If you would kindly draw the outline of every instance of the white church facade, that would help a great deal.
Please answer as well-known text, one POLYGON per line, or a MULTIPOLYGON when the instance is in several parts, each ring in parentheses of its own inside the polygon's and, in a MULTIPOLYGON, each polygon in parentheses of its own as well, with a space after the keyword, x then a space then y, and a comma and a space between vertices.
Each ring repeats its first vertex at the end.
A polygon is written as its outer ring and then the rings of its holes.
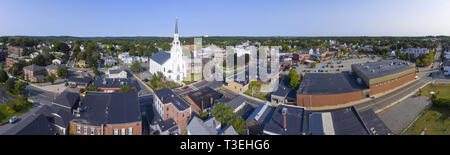
POLYGON ((178 19, 177 19, 175 27, 175 31, 174 38, 170 52, 170 53, 162 51, 160 51, 152 55, 150 59, 149 66, 149 72, 152 74, 156 74, 157 72, 161 72, 166 78, 176 82, 181 83, 187 76, 186 65, 186 61, 183 57, 182 52, 182 47, 179 39, 178 28, 178 19))

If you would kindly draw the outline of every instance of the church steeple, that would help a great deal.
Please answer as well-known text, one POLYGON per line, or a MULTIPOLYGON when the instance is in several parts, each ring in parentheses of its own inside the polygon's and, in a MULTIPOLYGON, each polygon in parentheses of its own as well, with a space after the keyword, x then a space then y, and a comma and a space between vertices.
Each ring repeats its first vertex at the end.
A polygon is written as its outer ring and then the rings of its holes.
POLYGON ((175 32, 175 34, 178 34, 178 18, 176 18, 175 32))

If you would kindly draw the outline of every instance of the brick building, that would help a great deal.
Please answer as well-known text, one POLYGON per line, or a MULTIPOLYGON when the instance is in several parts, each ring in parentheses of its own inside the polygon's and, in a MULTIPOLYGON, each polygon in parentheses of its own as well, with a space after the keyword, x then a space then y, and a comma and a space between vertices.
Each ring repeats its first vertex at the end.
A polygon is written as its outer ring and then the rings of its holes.
POLYGON ((214 103, 214 101, 222 97, 223 95, 220 93, 209 87, 206 87, 199 90, 189 94, 186 96, 186 100, 190 105, 192 109, 192 111, 198 114, 203 113, 210 112, 211 109, 214 103))
POLYGON ((32 49, 31 47, 27 47, 11 46, 7 46, 9 52, 12 53, 13 53, 19 56, 23 56, 25 52, 29 52, 33 50, 32 49))
POLYGON ((142 124, 141 115, 137 92, 132 92, 124 93, 120 92, 110 93, 105 93, 87 92, 79 107, 74 112, 73 118, 70 122, 70 134, 79 135, 142 135, 142 124))
POLYGON ((406 83, 412 81, 416 78, 416 70, 413 64, 409 64, 408 62, 397 60, 386 60, 382 61, 360 64, 356 64, 352 65, 352 69, 355 74, 361 79, 364 84, 370 88, 370 95, 374 95, 393 89, 406 83))
POLYGON ((362 99, 369 96, 367 88, 364 84, 357 84, 355 77, 347 73, 308 73, 304 75, 304 76, 301 84, 297 92, 297 106, 308 107, 315 107, 330 106, 342 104, 362 99))
POLYGON ((5 59, 6 67, 8 68, 12 66, 17 63, 22 62, 23 62, 25 61, 15 57, 8 57, 5 59))
POLYGON ((47 71, 45 67, 39 66, 32 64, 34 65, 27 66, 23 68, 24 75, 24 79, 33 82, 44 82, 45 79, 43 78, 47 75, 47 71))
POLYGON ((415 67, 406 62, 398 60, 382 60, 384 61, 371 62, 360 64, 352 64, 352 72, 347 72, 335 74, 322 73, 316 74, 306 73, 297 92, 297 105, 305 107, 314 107, 331 106, 348 103, 354 101, 360 100, 381 93, 394 89, 407 83, 414 80, 416 77, 416 72, 415 67))
POLYGON ((182 134, 186 131, 186 128, 187 124, 191 117, 191 108, 189 103, 188 103, 172 90, 168 88, 164 88, 166 89, 159 90, 154 92, 154 100, 155 108, 160 116, 163 120, 172 119, 173 119, 178 126, 181 135, 182 134))
POLYGON ((57 70, 60 65, 54 64, 52 64, 45 67, 45 68, 48 74, 52 74, 57 75, 57 70))

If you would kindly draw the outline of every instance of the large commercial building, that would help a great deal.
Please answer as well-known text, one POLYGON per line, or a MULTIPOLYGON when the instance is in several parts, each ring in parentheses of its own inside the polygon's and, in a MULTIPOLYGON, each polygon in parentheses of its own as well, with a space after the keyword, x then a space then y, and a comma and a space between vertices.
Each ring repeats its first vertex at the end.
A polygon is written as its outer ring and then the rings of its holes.
POLYGON ((353 72, 360 78, 365 85, 369 87, 370 91, 370 95, 374 95, 380 93, 393 89, 406 83, 412 81, 416 78, 416 71, 415 67, 411 64, 407 62, 398 60, 385 60, 381 61, 361 64, 353 64, 352 67, 353 72))
POLYGON ((315 107, 334 106, 360 100, 377 94, 382 93, 403 85, 415 79, 416 75, 415 67, 406 62, 398 60, 381 60, 383 61, 369 62, 361 64, 352 64, 352 72, 347 72, 334 74, 332 73, 306 73, 297 92, 297 106, 308 107, 315 107))
POLYGON ((313 107, 332 106, 346 103, 362 99, 368 96, 368 92, 367 88, 363 84, 359 84, 355 81, 357 77, 351 75, 351 74, 347 72, 345 73, 309 73, 304 76, 301 84, 297 92, 297 106, 308 107, 313 107))

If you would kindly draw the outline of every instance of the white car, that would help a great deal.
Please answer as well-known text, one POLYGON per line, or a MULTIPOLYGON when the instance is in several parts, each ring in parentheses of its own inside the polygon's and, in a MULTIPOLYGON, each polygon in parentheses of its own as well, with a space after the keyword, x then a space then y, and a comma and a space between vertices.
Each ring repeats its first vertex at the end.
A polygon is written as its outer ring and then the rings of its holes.
POLYGON ((13 116, 9 121, 10 124, 14 123, 18 120, 17 116, 13 116))

